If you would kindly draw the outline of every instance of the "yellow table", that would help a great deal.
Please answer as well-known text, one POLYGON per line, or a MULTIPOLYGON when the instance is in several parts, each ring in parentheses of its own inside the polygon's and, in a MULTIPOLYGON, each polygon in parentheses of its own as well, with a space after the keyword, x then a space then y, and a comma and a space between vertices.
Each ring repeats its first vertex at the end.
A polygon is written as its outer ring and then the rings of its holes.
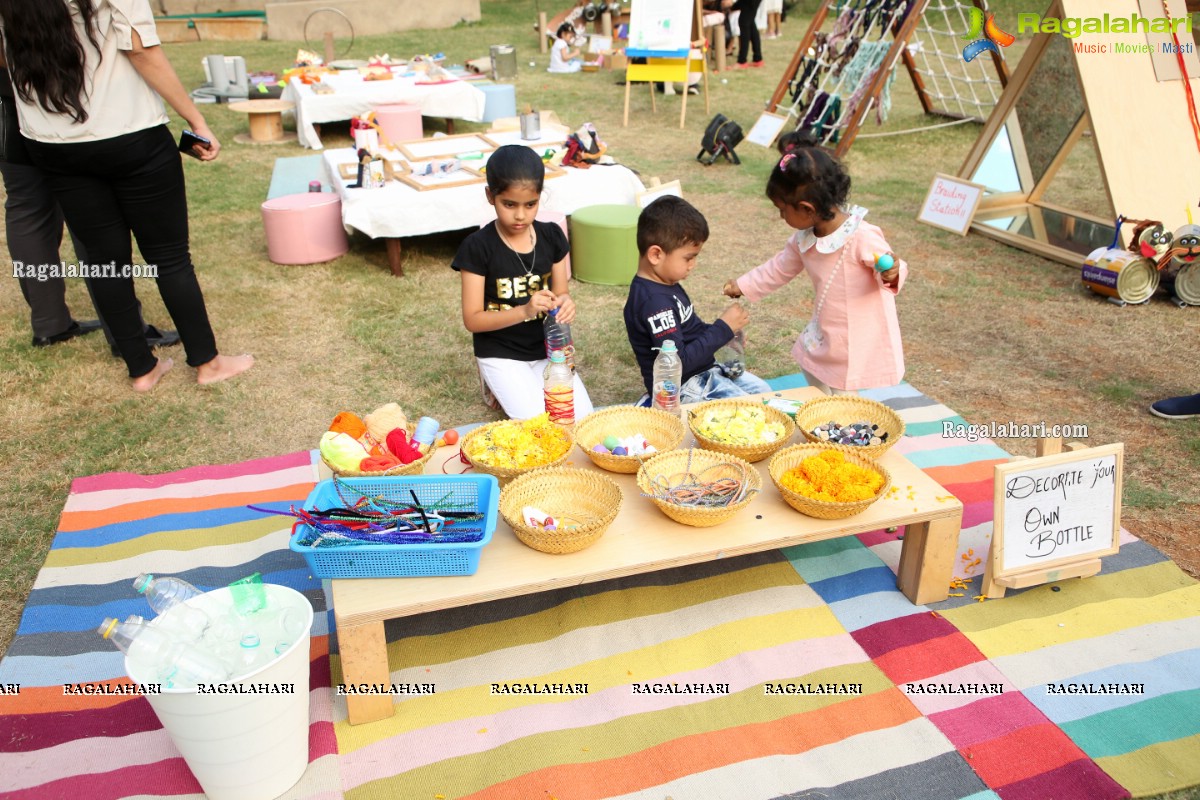
MULTIPOLYGON (((785 504, 767 475, 767 459, 755 465, 763 475, 763 491, 732 520, 711 528, 688 527, 670 520, 638 492, 634 475, 608 473, 622 488, 624 499, 620 512, 604 536, 594 545, 575 554, 549 555, 521 544, 501 517, 491 543, 484 548, 477 573, 473 576, 333 580, 332 593, 344 683, 386 684, 391 683, 383 622, 395 618, 740 555, 897 526, 906 526, 898 578, 899 589, 916 605, 947 599, 963 511, 961 503, 904 457, 890 451, 880 460, 902 492, 879 500, 861 514, 842 520, 821 520, 802 515, 785 504)), ((349 723, 356 724, 389 718, 394 710, 392 696, 348 695, 349 723)), ((442 464, 458 455, 456 446, 441 449, 426 466, 426 473, 442 475, 442 464)), ((806 400, 821 395, 813 388, 784 391, 783 396, 806 400)), ((569 463, 594 470, 591 460, 576 447, 569 463)), ((690 434, 682 444, 695 445, 690 434)))

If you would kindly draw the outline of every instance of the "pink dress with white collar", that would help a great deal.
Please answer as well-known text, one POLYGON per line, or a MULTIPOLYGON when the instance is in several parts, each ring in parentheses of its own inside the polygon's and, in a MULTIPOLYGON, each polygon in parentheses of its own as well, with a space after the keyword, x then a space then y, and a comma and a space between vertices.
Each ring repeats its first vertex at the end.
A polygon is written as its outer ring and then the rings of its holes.
POLYGON ((867 211, 854 207, 847 209, 851 217, 833 233, 820 238, 810 229, 796 231, 779 254, 736 279, 742 294, 751 302, 764 298, 806 270, 814 285, 814 307, 829 284, 818 319, 828 345, 813 353, 808 352, 798 339, 791 352, 800 367, 833 388, 852 390, 890 386, 900 383, 904 374, 903 348, 894 298, 907 278, 907 263, 897 259, 900 274, 896 287, 885 285, 874 268, 874 255, 891 251, 879 227, 862 220, 867 211), (835 271, 843 247, 849 247, 840 269, 835 271))

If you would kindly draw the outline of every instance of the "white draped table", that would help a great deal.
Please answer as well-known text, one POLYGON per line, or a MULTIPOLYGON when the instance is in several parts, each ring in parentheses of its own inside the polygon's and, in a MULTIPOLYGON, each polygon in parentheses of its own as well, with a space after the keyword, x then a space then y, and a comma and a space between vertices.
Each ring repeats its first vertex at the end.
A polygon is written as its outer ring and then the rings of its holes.
MULTIPOLYGON (((389 264, 394 274, 402 275, 400 238, 475 227, 495 218, 495 211, 486 200, 483 183, 421 191, 392 179, 382 188, 347 188, 353 181, 339 177, 339 164, 355 164, 355 151, 349 147, 324 151, 327 179, 341 198, 343 222, 346 227, 387 241, 389 264)), ((591 166, 587 169, 564 168, 561 176, 545 180, 542 208, 568 215, 583 207, 599 204, 635 205, 637 194, 646 188, 637 175, 623 165, 591 166)), ((499 144, 518 143, 520 135, 487 133, 488 137, 499 144)))
POLYGON ((393 103, 405 103, 419 106, 423 116, 479 122, 483 119, 486 96, 479 88, 468 82, 457 79, 434 83, 418 83, 416 77, 397 74, 390 80, 364 81, 356 70, 325 76, 322 82, 334 88, 331 94, 316 94, 311 85, 305 85, 297 78, 292 78, 282 93, 281 99, 294 102, 298 140, 302 146, 322 150, 322 144, 314 126, 321 123, 349 119, 367 114, 376 106, 393 103))

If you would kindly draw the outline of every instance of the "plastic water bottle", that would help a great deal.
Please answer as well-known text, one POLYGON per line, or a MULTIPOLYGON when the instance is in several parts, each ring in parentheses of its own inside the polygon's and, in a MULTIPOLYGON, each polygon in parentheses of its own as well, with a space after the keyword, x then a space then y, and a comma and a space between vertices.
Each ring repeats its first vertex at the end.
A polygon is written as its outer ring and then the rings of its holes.
POLYGON ((550 361, 544 372, 544 392, 545 408, 552 422, 567 427, 574 425, 573 383, 574 379, 571 369, 567 366, 564 351, 555 350, 550 353, 550 361))
POLYGON ((682 380, 682 363, 673 340, 664 340, 653 366, 652 389, 652 407, 676 414, 680 413, 680 395, 682 380))
POLYGON ((733 338, 716 353, 716 360, 724 376, 734 381, 745 373, 745 330, 740 330, 735 333, 733 338))
POLYGON ((172 639, 165 633, 143 623, 118 622, 115 618, 107 618, 96 631, 125 654, 137 667, 145 670, 166 686, 174 688, 186 688, 202 683, 220 683, 229 679, 230 672, 219 660, 190 644, 172 639))
POLYGON ((162 625, 169 626, 164 631, 184 641, 195 641, 204 636, 211 623, 209 616, 203 611, 186 604, 188 600, 200 596, 203 592, 184 580, 172 577, 164 577, 156 578, 152 575, 142 573, 133 583, 135 590, 144 595, 151 608, 159 615, 163 615, 179 606, 162 625))
POLYGON ((573 356, 574 350, 570 325, 557 320, 558 308, 549 310, 545 318, 544 325, 544 333, 547 359, 556 350, 563 352, 566 363, 571 370, 575 368, 573 356))

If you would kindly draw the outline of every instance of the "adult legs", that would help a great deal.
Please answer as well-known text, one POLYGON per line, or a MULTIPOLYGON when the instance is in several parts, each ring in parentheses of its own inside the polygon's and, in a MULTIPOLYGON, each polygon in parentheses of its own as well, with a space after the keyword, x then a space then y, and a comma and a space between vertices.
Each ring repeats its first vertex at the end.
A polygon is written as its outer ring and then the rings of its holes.
POLYGON ((741 0, 736 6, 739 10, 739 39, 738 64, 746 64, 748 51, 752 51, 754 63, 763 61, 760 36, 756 21, 756 16, 762 0, 741 0))
MULTIPOLYGON (((72 144, 29 143, 35 162, 49 174, 52 188, 74 233, 80 238, 93 264, 111 264, 117 271, 132 263, 131 230, 146 260, 158 269, 158 289, 186 347, 189 365, 200 366, 217 358, 215 342, 188 250, 187 209, 182 167, 171 136, 164 125, 147 130, 95 142, 72 144)), ((93 294, 133 379, 151 373, 157 364, 142 333, 131 277, 89 278, 93 294)))
MULTIPOLYGON (((0 161, 0 167, 7 194, 5 204, 7 242, 14 266, 33 267, 58 263, 63 224, 62 215, 51 193, 45 189, 41 172, 34 166, 0 161)), ((61 278, 40 279, 23 275, 19 280, 22 293, 29 307, 32 331, 35 338, 47 338, 63 333, 71 327, 73 320, 65 300, 65 281, 61 278)))

